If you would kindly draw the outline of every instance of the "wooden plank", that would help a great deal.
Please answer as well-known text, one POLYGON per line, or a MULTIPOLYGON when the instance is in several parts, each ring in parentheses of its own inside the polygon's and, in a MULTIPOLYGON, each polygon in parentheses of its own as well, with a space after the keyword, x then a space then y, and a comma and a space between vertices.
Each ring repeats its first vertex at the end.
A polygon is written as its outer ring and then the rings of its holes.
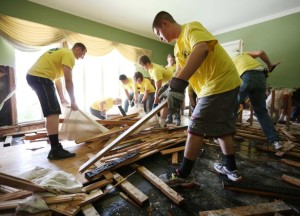
POLYGON ((79 205, 81 201, 71 201, 71 202, 59 204, 52 204, 48 206, 51 210, 57 213, 58 213, 69 216, 75 216, 81 209, 81 207, 79 205))
POLYGON ((88 193, 94 190, 102 187, 112 183, 114 181, 112 180, 102 179, 104 180, 99 181, 87 186, 82 189, 84 192, 88 193))
POLYGON ((0 184, 1 184, 12 187, 25 190, 36 192, 42 192, 46 191, 44 188, 27 180, 19 178, 2 173, 0 173, 0 184))
POLYGON ((293 166, 298 167, 300 168, 300 162, 295 161, 286 159, 281 159, 280 161, 285 164, 293 166))
POLYGON ((291 211, 292 209, 282 201, 274 201, 276 202, 266 203, 261 203, 257 205, 246 206, 231 208, 227 208, 218 210, 202 211, 199 212, 199 216, 222 216, 226 215, 235 216, 244 216, 249 215, 247 216, 254 215, 266 215, 277 212, 282 212, 291 211))
POLYGON ((128 181, 127 180, 123 181, 124 179, 120 174, 116 172, 112 172, 113 175, 115 180, 118 182, 124 181, 118 186, 123 189, 122 190, 126 192, 128 196, 129 196, 136 202, 140 205, 142 205, 149 200, 148 196, 147 196, 141 191, 134 186, 128 181))
POLYGON ((182 146, 178 147, 169 149, 166 149, 159 152, 163 155, 170 154, 171 154, 175 152, 184 151, 185 147, 186 146, 182 146))
POLYGON ((22 190, 18 190, 20 191, 16 191, 9 193, 1 195, 0 196, 0 201, 6 201, 16 199, 21 199, 32 195, 33 193, 30 191, 22 190))
MULTIPOLYGON (((61 195, 49 197, 45 197, 43 198, 46 204, 49 205, 50 209, 52 209, 51 206, 52 204, 63 203, 65 204, 63 205, 70 205, 65 203, 70 203, 74 201, 76 201, 77 206, 79 206, 79 202, 80 202, 85 199, 86 196, 82 194, 72 194, 70 195, 61 195)), ((22 199, 15 199, 13 200, 0 202, 0 210, 5 210, 14 209, 17 207, 18 203, 22 201, 22 199)))
POLYGON ((174 152, 172 155, 172 165, 178 165, 178 152, 174 152))
POLYGON ((88 169, 89 167, 101 158, 104 154, 122 141, 131 134, 133 133, 139 128, 146 122, 155 115, 167 104, 167 100, 164 100, 154 109, 141 119, 133 125, 127 130, 119 136, 113 141, 108 145, 105 147, 92 158, 90 159, 82 165, 79 169, 79 170, 81 173, 88 169))
POLYGON ((296 145, 291 142, 292 141, 288 141, 283 143, 283 148, 276 152, 275 155, 281 157, 287 152, 294 148, 296 145))
POLYGON ((104 191, 100 190, 96 190, 98 191, 93 192, 88 195, 87 196, 85 200, 86 201, 81 202, 80 205, 81 206, 85 206, 83 205, 89 204, 99 199, 105 195, 107 194, 102 192, 104 191))
POLYGON ((297 186, 300 187, 300 179, 290 176, 286 175, 282 175, 281 178, 282 180, 289 183, 297 186))
POLYGON ((92 204, 88 204, 86 205, 85 205, 81 207, 82 213, 86 216, 100 216, 100 215, 97 211, 92 204))
POLYGON ((163 193, 175 203, 178 205, 182 203, 184 199, 184 198, 179 195, 176 191, 171 188, 158 177, 155 175, 150 171, 144 167, 142 166, 138 166, 137 169, 137 171, 149 181, 163 193))

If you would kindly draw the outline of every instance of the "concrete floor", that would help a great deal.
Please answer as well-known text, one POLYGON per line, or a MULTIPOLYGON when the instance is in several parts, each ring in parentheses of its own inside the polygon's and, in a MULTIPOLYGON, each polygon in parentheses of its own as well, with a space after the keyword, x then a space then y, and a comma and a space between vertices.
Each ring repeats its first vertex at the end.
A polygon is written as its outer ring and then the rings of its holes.
MULTIPOLYGON (((198 185, 190 189, 184 188, 178 188, 174 189, 186 200, 182 206, 178 206, 153 186, 143 177, 137 173, 128 178, 132 184, 146 194, 149 198, 149 203, 140 208, 134 206, 119 196, 119 190, 118 188, 110 192, 108 196, 93 204, 101 216, 154 215, 152 216, 161 215, 186 216, 199 215, 199 211, 203 211, 251 205, 270 202, 280 199, 279 197, 262 196, 253 194, 231 191, 223 189, 223 181, 228 181, 226 177, 215 172, 213 168, 213 163, 220 159, 221 149, 216 146, 206 145, 204 153, 196 161, 193 169, 192 174, 198 185)), ((279 187, 284 189, 288 193, 290 189, 296 193, 300 194, 300 189, 289 185, 280 180, 281 175, 288 174, 300 179, 300 169, 296 168, 280 163, 280 159, 272 153, 267 153, 256 149, 256 145, 262 145, 263 143, 248 141, 235 142, 236 156, 237 164, 244 179, 242 184, 264 188, 273 187, 279 187)), ((171 156, 157 154, 137 162, 144 166, 158 176, 175 168, 171 164, 171 156)), ((284 215, 300 215, 300 200, 283 200, 291 206, 295 210, 284 215)), ((124 177, 134 171, 129 167, 123 167, 117 171, 124 177)), ((287 159, 296 160, 298 158, 283 157, 287 159)), ((181 162, 183 152, 179 157, 181 162)), ((77 215, 84 215, 80 213, 77 215)))

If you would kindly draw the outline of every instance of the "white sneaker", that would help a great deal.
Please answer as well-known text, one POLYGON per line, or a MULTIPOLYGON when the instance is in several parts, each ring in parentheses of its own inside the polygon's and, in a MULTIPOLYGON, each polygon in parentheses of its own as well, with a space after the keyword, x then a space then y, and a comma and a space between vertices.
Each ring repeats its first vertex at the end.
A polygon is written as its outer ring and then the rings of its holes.
POLYGON ((233 181, 238 181, 242 180, 242 176, 239 174, 238 170, 231 171, 227 170, 227 169, 223 163, 222 163, 216 162, 218 163, 214 163, 214 168, 217 172, 222 174, 227 175, 228 178, 233 181))
POLYGON ((283 146, 281 142, 282 141, 275 141, 270 145, 274 146, 274 147, 276 150, 282 148, 283 146))
POLYGON ((164 119, 160 119, 159 124, 161 128, 163 128, 167 127, 166 120, 164 119))

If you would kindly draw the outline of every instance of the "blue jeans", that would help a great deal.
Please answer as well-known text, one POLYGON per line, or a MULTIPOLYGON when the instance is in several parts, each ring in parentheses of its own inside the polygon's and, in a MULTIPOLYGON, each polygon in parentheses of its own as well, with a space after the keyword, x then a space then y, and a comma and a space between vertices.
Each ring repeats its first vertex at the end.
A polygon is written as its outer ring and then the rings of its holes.
POLYGON ((248 96, 252 106, 256 117, 261 127, 263 132, 267 138, 269 143, 280 140, 280 137, 274 126, 274 125, 268 113, 266 106, 266 93, 265 95, 266 87, 266 77, 262 71, 252 70, 248 70, 250 71, 245 72, 241 77, 243 81, 239 91, 239 96, 238 98, 239 104, 243 103, 248 96))
MULTIPOLYGON (((128 111, 129 103, 127 97, 124 102, 124 106, 123 104, 124 108, 123 108, 126 114, 128 111)), ((132 91, 130 94, 129 92, 130 100, 134 99, 133 98, 134 94, 132 91)))

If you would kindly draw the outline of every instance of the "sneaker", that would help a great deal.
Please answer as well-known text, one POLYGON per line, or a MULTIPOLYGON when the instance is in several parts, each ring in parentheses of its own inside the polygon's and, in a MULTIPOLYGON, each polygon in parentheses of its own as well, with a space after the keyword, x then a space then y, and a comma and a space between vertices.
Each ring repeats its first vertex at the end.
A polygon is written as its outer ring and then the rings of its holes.
POLYGON ((176 171, 172 173, 163 174, 159 176, 160 179, 169 186, 172 187, 180 187, 178 186, 187 187, 185 188, 193 187, 195 184, 195 182, 189 178, 181 178, 177 173, 177 171, 176 171))
POLYGON ((238 170, 231 171, 227 170, 227 169, 223 163, 214 163, 214 168, 217 172, 222 174, 227 175, 228 178, 233 181, 238 181, 242 180, 242 176, 239 174, 238 170))
POLYGON ((54 148, 51 149, 49 153, 47 158, 50 160, 58 160, 67 158, 72 157, 73 157, 77 154, 73 153, 72 153, 64 149, 63 148, 61 144, 58 147, 54 148))
POLYGON ((282 148, 283 146, 281 142, 282 141, 275 141, 271 144, 276 150, 282 148))
POLYGON ((163 128, 167 127, 166 120, 162 119, 160 119, 159 124, 161 128, 163 128))

